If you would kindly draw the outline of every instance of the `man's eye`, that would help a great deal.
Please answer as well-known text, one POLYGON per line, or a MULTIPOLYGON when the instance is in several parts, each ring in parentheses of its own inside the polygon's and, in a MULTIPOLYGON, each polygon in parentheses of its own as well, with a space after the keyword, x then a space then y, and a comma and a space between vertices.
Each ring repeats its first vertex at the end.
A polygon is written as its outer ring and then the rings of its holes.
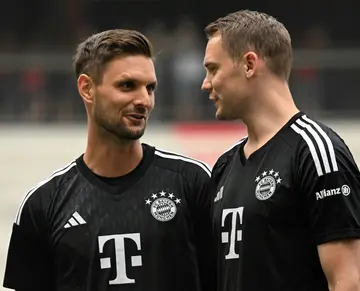
POLYGON ((126 81, 124 82, 120 82, 118 86, 122 89, 129 90, 133 89, 135 86, 134 82, 130 81, 126 81))
POLYGON ((216 73, 217 69, 217 67, 213 66, 212 66, 208 68, 208 72, 212 74, 216 73))
POLYGON ((147 88, 147 89, 149 93, 153 93, 155 91, 156 87, 156 85, 154 84, 150 84, 152 85, 148 85, 147 88))

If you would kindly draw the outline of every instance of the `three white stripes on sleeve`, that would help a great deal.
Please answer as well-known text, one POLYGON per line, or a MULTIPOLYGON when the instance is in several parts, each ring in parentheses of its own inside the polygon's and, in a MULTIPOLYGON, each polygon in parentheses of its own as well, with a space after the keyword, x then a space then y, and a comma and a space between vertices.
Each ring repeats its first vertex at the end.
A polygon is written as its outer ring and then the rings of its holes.
POLYGON ((333 144, 329 137, 321 127, 314 121, 310 119, 305 115, 303 115, 294 122, 291 126, 292 129, 304 139, 308 146, 315 165, 318 176, 338 171, 338 167, 337 163, 334 149, 333 144))

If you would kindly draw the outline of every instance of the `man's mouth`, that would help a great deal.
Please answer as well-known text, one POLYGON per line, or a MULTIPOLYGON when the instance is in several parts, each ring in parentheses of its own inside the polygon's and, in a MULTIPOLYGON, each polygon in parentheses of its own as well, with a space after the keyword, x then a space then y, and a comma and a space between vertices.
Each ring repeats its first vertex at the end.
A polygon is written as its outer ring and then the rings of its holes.
POLYGON ((145 114, 141 114, 136 113, 132 114, 128 114, 127 117, 130 117, 134 119, 139 120, 146 119, 146 115, 145 114))

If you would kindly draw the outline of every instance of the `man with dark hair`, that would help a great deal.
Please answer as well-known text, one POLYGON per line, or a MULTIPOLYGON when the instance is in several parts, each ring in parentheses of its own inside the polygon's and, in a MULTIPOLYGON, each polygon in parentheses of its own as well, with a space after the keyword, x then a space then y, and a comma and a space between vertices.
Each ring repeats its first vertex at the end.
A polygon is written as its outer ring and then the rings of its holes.
POLYGON ((350 151, 341 138, 328 127, 308 117, 296 108, 288 84, 292 61, 292 49, 290 36, 283 24, 267 14, 254 11, 243 10, 225 16, 208 25, 205 30, 208 40, 204 61, 207 72, 202 88, 208 91, 216 107, 216 118, 223 120, 242 120, 247 127, 248 135, 218 159, 212 171, 212 179, 215 186, 213 212, 213 221, 217 248, 218 290, 223 291, 287 290, 296 291, 343 291, 360 290, 360 173, 350 151))
POLYGON ((142 33, 129 30, 109 30, 92 36, 79 45, 74 62, 77 79, 77 87, 86 107, 88 126, 87 148, 84 154, 53 174, 28 192, 19 209, 13 229, 8 255, 4 286, 19 291, 93 291, 109 290, 154 291, 210 290, 214 287, 209 243, 210 239, 208 183, 210 179, 210 170, 203 162, 161 150, 140 142, 154 104, 154 91, 157 84, 151 44, 142 33))

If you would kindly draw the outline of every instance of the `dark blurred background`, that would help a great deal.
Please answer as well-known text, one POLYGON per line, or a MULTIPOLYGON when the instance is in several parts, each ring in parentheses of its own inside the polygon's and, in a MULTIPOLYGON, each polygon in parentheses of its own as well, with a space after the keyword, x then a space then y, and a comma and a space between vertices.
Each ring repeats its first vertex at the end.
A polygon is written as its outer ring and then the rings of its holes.
POLYGON ((295 52, 294 68, 291 79, 291 89, 300 108, 314 115, 336 118, 360 117, 360 34, 358 30, 358 17, 360 10, 360 1, 338 1, 334 2, 321 0, 287 1, 254 0, 250 1, 212 1, 114 0, 4 0, 1 5, 0 14, 0 122, 29 122, 42 123, 83 122, 85 118, 85 112, 81 101, 77 94, 71 62, 77 43, 92 34, 109 28, 125 28, 138 29, 147 35, 154 44, 158 54, 156 66, 160 85, 156 95, 156 106, 152 118, 161 122, 213 120, 214 111, 213 106, 207 99, 207 94, 201 92, 200 85, 204 75, 202 61, 206 40, 203 30, 207 23, 230 12, 242 9, 259 10, 273 15, 286 25, 292 36, 295 52))

